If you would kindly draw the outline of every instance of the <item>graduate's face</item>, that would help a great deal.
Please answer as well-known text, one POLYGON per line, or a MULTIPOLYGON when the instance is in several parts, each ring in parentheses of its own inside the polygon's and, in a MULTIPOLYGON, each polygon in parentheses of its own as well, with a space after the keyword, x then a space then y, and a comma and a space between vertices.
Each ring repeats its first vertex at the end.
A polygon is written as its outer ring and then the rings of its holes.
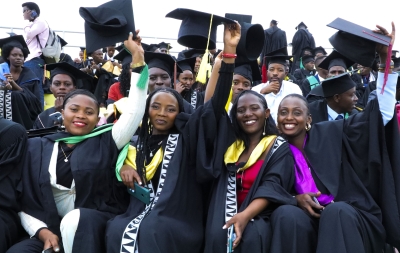
POLYGON ((235 101, 236 98, 242 91, 251 89, 251 82, 247 79, 242 76, 243 75, 236 74, 233 76, 232 95, 232 101, 235 101))
POLYGON ((113 46, 109 46, 111 47, 107 47, 107 53, 109 57, 113 57, 115 52, 115 47, 113 46))
POLYGON ((22 50, 20 48, 14 47, 11 51, 9 55, 8 60, 10 61, 10 65, 14 66, 15 67, 19 67, 23 65, 24 61, 24 56, 22 50))
POLYGON ((79 53, 79 57, 82 61, 84 57, 84 52, 82 51, 80 51, 79 53))
POLYGON ((153 127, 153 135, 160 134, 168 134, 170 129, 174 126, 175 119, 179 112, 179 105, 177 99, 171 93, 161 91, 153 95, 150 102, 149 112, 150 122, 153 127))
POLYGON ((282 82, 284 79, 286 75, 286 70, 285 65, 284 65, 277 63, 271 63, 270 65, 269 63, 267 75, 268 75, 268 80, 271 82, 279 82, 279 84, 282 84, 282 82))
POLYGON ((98 49, 100 50, 95 50, 97 51, 93 52, 91 56, 92 56, 94 62, 97 64, 103 61, 103 54, 101 49, 98 49))
POLYGON ((72 79, 69 75, 65 74, 58 74, 53 77, 50 89, 55 97, 65 97, 66 94, 76 89, 76 87, 72 79))
POLYGON ((154 67, 149 69, 149 86, 148 84, 149 93, 153 92, 154 90, 162 88, 171 87, 171 79, 168 73, 164 70, 159 68, 154 67))
POLYGON ((184 73, 180 73, 178 78, 179 82, 183 84, 184 85, 186 90, 192 89, 191 88, 194 82, 193 75, 193 74, 190 70, 186 70, 182 72, 184 73))
POLYGON ((167 48, 163 48, 159 49, 161 53, 168 54, 168 52, 167 48))
POLYGON ((194 68, 194 72, 196 73, 200 70, 199 69, 201 62, 202 58, 200 57, 196 57, 196 60, 194 68))
POLYGON ((346 71, 344 67, 340 66, 332 66, 329 70, 328 78, 329 77, 335 76, 345 73, 345 71, 346 71))
POLYGON ((311 71, 314 69, 314 61, 312 61, 307 63, 304 65, 304 66, 306 70, 311 71))
POLYGON ((278 116, 277 120, 278 124, 278 129, 285 135, 289 138, 298 136, 302 134, 305 134, 306 130, 306 125, 311 123, 311 117, 308 112, 307 106, 306 106, 304 101, 299 98, 295 97, 288 97, 283 99, 278 109, 278 116))
POLYGON ((95 127, 99 121, 99 113, 97 105, 95 101, 91 98, 85 95, 76 95, 68 100, 62 112, 64 125, 67 132, 71 133, 72 135, 76 135, 81 136, 90 133, 95 127))
POLYGON ((340 113, 351 113, 355 106, 358 100, 358 98, 356 95, 356 89, 355 87, 341 94, 337 95, 334 96, 334 99, 338 106, 340 111, 340 113))
POLYGON ((243 94, 239 99, 237 105, 237 112, 236 116, 238 125, 247 135, 254 136, 261 136, 264 129, 265 123, 270 114, 270 109, 265 109, 263 105, 258 97, 252 94, 243 94))

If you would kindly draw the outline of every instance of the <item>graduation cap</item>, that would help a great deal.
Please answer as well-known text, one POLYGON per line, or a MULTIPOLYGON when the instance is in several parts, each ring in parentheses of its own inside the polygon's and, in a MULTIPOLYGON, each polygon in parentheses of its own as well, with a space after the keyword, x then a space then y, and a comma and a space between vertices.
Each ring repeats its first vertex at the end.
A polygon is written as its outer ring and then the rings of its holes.
POLYGON ((48 135, 57 133, 59 128, 58 126, 53 126, 51 127, 39 129, 35 129, 27 130, 27 134, 28 138, 42 137, 48 135))
POLYGON ((277 50, 273 51, 269 53, 265 56, 267 64, 276 63, 281 64, 286 66, 286 61, 293 57, 288 55, 287 47, 284 47, 277 50))
POLYGON ((254 61, 246 62, 235 62, 235 65, 234 74, 238 74, 249 80, 252 84, 254 81, 258 81, 262 79, 262 78, 258 64, 257 60, 252 60, 254 61))
POLYGON ((314 55, 306 55, 302 56, 302 63, 305 64, 310 63, 308 62, 314 61, 314 55))
POLYGON ((338 52, 339 51, 333 50, 330 55, 329 55, 320 63, 318 67, 329 71, 330 68, 334 66, 341 66, 345 69, 347 69, 352 66, 355 62, 349 59, 338 52))
POLYGON ((83 53, 86 49, 86 47, 80 47, 80 49, 83 53))
POLYGON ((225 16, 225 18, 229 18, 229 19, 238 21, 238 22, 241 26, 243 23, 247 23, 251 24, 252 20, 252 15, 238 14, 226 13, 225 16))
POLYGON ((68 44, 61 36, 57 35, 60 41, 61 47, 61 48, 67 45, 68 44))
POLYGON ((192 48, 202 49, 206 49, 208 44, 208 49, 216 49, 216 36, 217 26, 224 23, 231 24, 235 23, 233 20, 215 15, 198 11, 183 8, 179 8, 172 11, 165 16, 167 17, 174 18, 182 21, 180 27, 178 35, 178 43, 184 46, 192 48))
POLYGON ((397 50, 392 50, 392 54, 391 56, 392 60, 394 58, 396 58, 397 54, 399 51, 397 50))
MULTIPOLYGON (((158 49, 159 49, 159 48, 158 44, 150 44, 145 48, 144 49, 145 51, 154 52, 158 49)), ((143 47, 143 42, 142 45, 143 47)))
POLYGON ((308 46, 307 46, 303 48, 302 49, 302 56, 303 56, 305 51, 309 51, 311 53, 309 54, 315 55, 311 52, 313 52, 313 48, 312 48, 308 46))
POLYGON ((297 31, 299 27, 302 26, 304 26, 307 30, 308 27, 302 22, 298 24, 299 25, 295 27, 295 28, 297 31))
POLYGON ((252 16, 248 15, 238 14, 225 14, 225 17, 228 18, 237 20, 241 26, 241 37, 239 42, 237 46, 237 55, 244 58, 245 61, 252 61, 257 59, 260 55, 263 49, 265 40, 265 36, 263 27, 259 24, 250 24, 252 16))
POLYGON ((8 37, 6 38, 0 39, 0 48, 2 48, 7 45, 11 45, 16 47, 23 48, 29 53, 30 53, 27 45, 23 36, 21 35, 17 35, 15 36, 8 37))
POLYGON ((324 96, 325 97, 331 97, 335 95, 336 94, 341 94, 355 87, 356 87, 356 83, 352 80, 348 72, 339 75, 333 76, 324 80, 321 84, 324 96))
POLYGON ((158 48, 162 49, 163 48, 167 48, 165 49, 169 50, 173 48, 169 45, 171 44, 169 43, 162 42, 157 45, 158 47, 158 48))
POLYGON ((318 46, 320 47, 317 47, 313 49, 312 49, 311 53, 315 56, 319 53, 322 53, 323 55, 327 55, 327 53, 323 47, 322 46, 318 46))
MULTIPOLYGON (((144 57, 149 69, 154 68, 154 67, 159 68, 165 71, 169 74, 171 78, 175 76, 171 75, 174 73, 174 68, 176 63, 174 59, 168 54, 157 53, 145 51, 145 53, 144 57)), ((177 68, 177 72, 182 72, 182 71, 178 65, 177 68)))
POLYGON ((382 44, 388 46, 391 40, 390 37, 377 33, 375 33, 371 30, 353 23, 337 17, 334 21, 327 25, 328 26, 340 30, 328 39, 333 47, 339 52, 351 60, 360 64, 367 67, 371 67, 373 65, 375 57, 375 51, 376 43, 382 44))
POLYGON ((132 57, 131 53, 127 51, 123 46, 119 53, 113 58, 119 61, 122 65, 129 64, 132 62, 132 57))
POLYGON ((135 33, 135 29, 132 4, 132 0, 113 0, 96 7, 80 7, 79 12, 81 16, 85 21, 85 34, 87 51, 92 52, 100 48, 104 47, 126 40, 128 35, 130 32, 135 33))
POLYGON ((184 52, 183 53, 186 59, 187 58, 196 57, 200 57, 205 54, 205 50, 203 49, 191 49, 184 52))
POLYGON ((188 70, 192 72, 193 72, 193 69, 196 62, 196 58, 198 57, 193 57, 189 58, 178 61, 177 62, 178 65, 182 71, 180 72, 186 71, 184 70, 188 70))
POLYGON ((392 58, 392 60, 394 63, 394 68, 396 68, 400 67, 400 57, 396 58, 392 58))
POLYGON ((85 79, 93 80, 92 76, 91 76, 80 70, 68 63, 64 62, 58 62, 60 63, 49 64, 45 65, 46 69, 50 71, 50 78, 52 78, 56 75, 61 74, 65 74, 69 76, 74 80, 74 84, 77 85, 76 80, 85 79))

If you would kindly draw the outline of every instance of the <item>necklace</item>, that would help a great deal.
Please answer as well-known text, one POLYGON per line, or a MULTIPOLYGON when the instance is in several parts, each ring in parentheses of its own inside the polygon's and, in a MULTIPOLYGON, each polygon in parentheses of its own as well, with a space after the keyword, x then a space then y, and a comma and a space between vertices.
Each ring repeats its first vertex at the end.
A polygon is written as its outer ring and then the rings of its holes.
POLYGON ((61 149, 63 154, 65 158, 64 161, 65 163, 69 161, 68 159, 71 155, 73 151, 73 149, 71 152, 67 157, 63 149, 61 143, 60 145, 61 149))
POLYGON ((157 149, 159 148, 159 147, 162 143, 162 142, 161 140, 153 150, 150 149, 150 146, 148 146, 148 147, 150 151, 150 157, 153 157, 154 156, 153 152, 157 149))

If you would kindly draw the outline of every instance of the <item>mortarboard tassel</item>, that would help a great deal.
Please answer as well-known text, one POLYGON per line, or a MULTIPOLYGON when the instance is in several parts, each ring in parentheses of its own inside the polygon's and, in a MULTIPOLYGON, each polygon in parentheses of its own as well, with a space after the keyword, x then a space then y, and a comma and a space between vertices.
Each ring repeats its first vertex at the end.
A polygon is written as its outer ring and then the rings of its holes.
POLYGON ((384 89, 386 85, 388 78, 388 74, 390 67, 391 59, 392 49, 393 45, 391 44, 389 44, 388 51, 388 56, 386 60, 386 64, 384 74, 384 80, 381 92, 382 95, 384 93, 384 89))
POLYGON ((86 61, 87 57, 87 55, 86 48, 83 53, 83 60, 86 61))
POLYGON ((210 24, 208 36, 206 49, 201 61, 201 62, 196 79, 196 81, 201 82, 199 83, 205 84, 207 80, 208 58, 209 59, 208 55, 209 53, 208 49, 209 45, 210 35, 212 26, 213 14, 211 14, 210 24))
POLYGON ((226 112, 230 111, 229 110, 230 104, 231 104, 232 96, 232 89, 230 89, 230 93, 226 104, 225 107, 226 112))

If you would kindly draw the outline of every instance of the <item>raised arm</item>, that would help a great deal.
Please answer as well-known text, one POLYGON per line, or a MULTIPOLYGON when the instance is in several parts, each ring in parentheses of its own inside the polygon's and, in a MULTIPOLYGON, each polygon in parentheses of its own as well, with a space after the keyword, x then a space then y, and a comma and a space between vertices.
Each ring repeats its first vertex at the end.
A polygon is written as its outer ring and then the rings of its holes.
MULTIPOLYGON (((397 73, 393 73, 390 67, 388 77, 385 87, 384 84, 384 73, 387 60, 390 55, 388 55, 389 47, 378 44, 377 43, 376 50, 379 54, 380 58, 381 66, 378 73, 376 93, 384 125, 386 125, 393 117, 396 100, 396 95, 397 73), (384 86, 384 91, 382 90, 384 86)), ((395 40, 395 26, 392 21, 392 33, 390 34, 386 29, 382 27, 377 25, 378 30, 375 30, 374 32, 389 36, 391 40, 390 44, 393 45, 395 40)))
MULTIPOLYGON (((216 117, 220 116, 225 109, 225 105, 228 99, 230 92, 232 84, 234 68, 235 58, 222 57, 221 67, 219 70, 219 75, 216 87, 214 94, 211 99, 211 101, 216 117)), ((228 55, 236 55, 236 48, 239 42, 241 34, 241 28, 238 22, 235 23, 237 24, 225 25, 224 36, 224 48, 222 56, 225 54, 228 55)))
MULTIPOLYGON (((132 40, 133 35, 130 33, 128 40, 124 42, 125 47, 132 53, 132 63, 131 84, 126 109, 112 129, 112 136, 118 148, 119 149, 123 148, 136 131, 144 114, 146 98, 147 94, 148 76, 147 66, 145 65, 144 58, 144 51, 141 45, 141 39, 139 35, 135 40, 132 40)), ((138 35, 139 30, 135 31, 138 35)))
POLYGON ((222 56, 222 52, 220 52, 214 61, 214 65, 206 88, 204 102, 205 103, 211 99, 214 94, 217 83, 219 77, 219 73, 221 66, 222 56))

